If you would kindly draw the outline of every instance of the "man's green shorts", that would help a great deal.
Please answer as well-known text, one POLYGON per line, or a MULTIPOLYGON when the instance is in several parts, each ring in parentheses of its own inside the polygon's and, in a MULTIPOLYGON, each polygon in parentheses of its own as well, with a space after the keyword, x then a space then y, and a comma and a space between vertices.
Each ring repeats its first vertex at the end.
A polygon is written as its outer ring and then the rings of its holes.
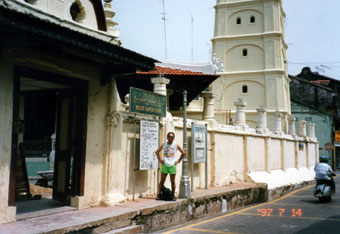
POLYGON ((170 166, 171 167, 164 165, 166 164, 162 164, 161 173, 168 174, 176 174, 177 170, 176 169, 176 165, 170 166))

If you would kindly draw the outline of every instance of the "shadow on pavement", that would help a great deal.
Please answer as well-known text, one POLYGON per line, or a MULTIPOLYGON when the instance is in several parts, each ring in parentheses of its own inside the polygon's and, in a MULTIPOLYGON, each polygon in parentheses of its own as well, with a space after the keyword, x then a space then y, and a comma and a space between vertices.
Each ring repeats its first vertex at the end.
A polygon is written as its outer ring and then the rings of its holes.
POLYGON ((333 233, 339 233, 340 216, 338 215, 333 216, 325 217, 326 220, 321 221, 310 226, 298 232, 294 232, 297 234, 310 234, 333 233))

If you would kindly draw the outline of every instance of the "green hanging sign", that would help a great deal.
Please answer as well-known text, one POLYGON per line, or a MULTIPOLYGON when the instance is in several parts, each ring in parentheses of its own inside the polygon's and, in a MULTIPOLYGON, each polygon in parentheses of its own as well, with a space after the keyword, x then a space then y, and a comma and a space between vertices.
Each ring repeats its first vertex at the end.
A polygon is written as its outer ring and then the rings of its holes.
POLYGON ((166 115, 166 96, 147 91, 131 87, 130 88, 129 108, 130 112, 140 113, 149 115, 153 115, 161 117, 165 117, 166 115))

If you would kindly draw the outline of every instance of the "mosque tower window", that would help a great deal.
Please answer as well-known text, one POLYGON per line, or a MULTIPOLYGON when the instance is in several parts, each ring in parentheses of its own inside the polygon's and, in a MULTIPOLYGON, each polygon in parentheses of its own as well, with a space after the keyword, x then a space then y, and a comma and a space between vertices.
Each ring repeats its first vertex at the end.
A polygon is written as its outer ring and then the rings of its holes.
POLYGON ((250 19, 250 23, 255 23, 255 16, 251 16, 250 19))
POLYGON ((242 93, 248 93, 248 89, 247 85, 243 85, 242 88, 242 93))
POLYGON ((236 22, 237 24, 241 24, 241 18, 239 17, 237 17, 236 22))
POLYGON ((248 54, 248 50, 247 49, 243 49, 242 52, 242 56, 247 56, 248 54))

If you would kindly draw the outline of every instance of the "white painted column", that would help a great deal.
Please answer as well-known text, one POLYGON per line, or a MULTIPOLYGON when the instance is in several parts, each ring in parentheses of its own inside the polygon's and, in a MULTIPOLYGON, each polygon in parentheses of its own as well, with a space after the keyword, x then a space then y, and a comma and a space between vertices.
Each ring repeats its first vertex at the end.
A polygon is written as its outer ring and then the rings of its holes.
POLYGON ((304 137, 306 137, 306 122, 305 120, 301 120, 299 123, 299 136, 304 137))
POLYGON ((313 123, 308 123, 308 137, 309 137, 313 139, 315 138, 315 124, 313 123))
POLYGON ((277 133, 282 133, 282 114, 278 111, 277 110, 274 114, 274 132, 277 133))
POLYGON ((201 97, 203 97, 204 101, 203 112, 203 120, 214 120, 214 100, 215 96, 212 92, 208 91, 206 92, 202 92, 201 97))
POLYGON ((240 98, 239 101, 233 103, 236 107, 236 111, 235 126, 247 126, 246 123, 245 108, 247 104, 247 103, 240 98))
POLYGON ((157 77, 155 78, 151 78, 151 83, 155 84, 154 85, 154 93, 156 93, 162 95, 167 96, 167 92, 166 85, 170 83, 170 80, 166 78, 162 77, 157 77))
POLYGON ((288 134, 294 136, 296 135, 295 124, 296 118, 294 116, 290 115, 288 118, 288 134))
MULTIPOLYGON (((159 77, 151 78, 151 83, 155 84, 154 85, 154 93, 156 93, 162 95, 167 96, 167 91, 166 85, 170 83, 170 80, 164 77, 160 77, 162 76, 159 77)), ((163 125, 164 126, 163 131, 164 135, 164 139, 166 139, 166 135, 169 131, 174 132, 174 127, 173 118, 170 112, 169 111, 168 100, 168 96, 167 98, 166 116, 165 118, 161 118, 161 122, 163 125)))
POLYGON ((258 123, 256 129, 258 131, 262 133, 268 132, 267 123, 267 115, 266 110, 262 105, 261 107, 256 109, 258 113, 258 123))

